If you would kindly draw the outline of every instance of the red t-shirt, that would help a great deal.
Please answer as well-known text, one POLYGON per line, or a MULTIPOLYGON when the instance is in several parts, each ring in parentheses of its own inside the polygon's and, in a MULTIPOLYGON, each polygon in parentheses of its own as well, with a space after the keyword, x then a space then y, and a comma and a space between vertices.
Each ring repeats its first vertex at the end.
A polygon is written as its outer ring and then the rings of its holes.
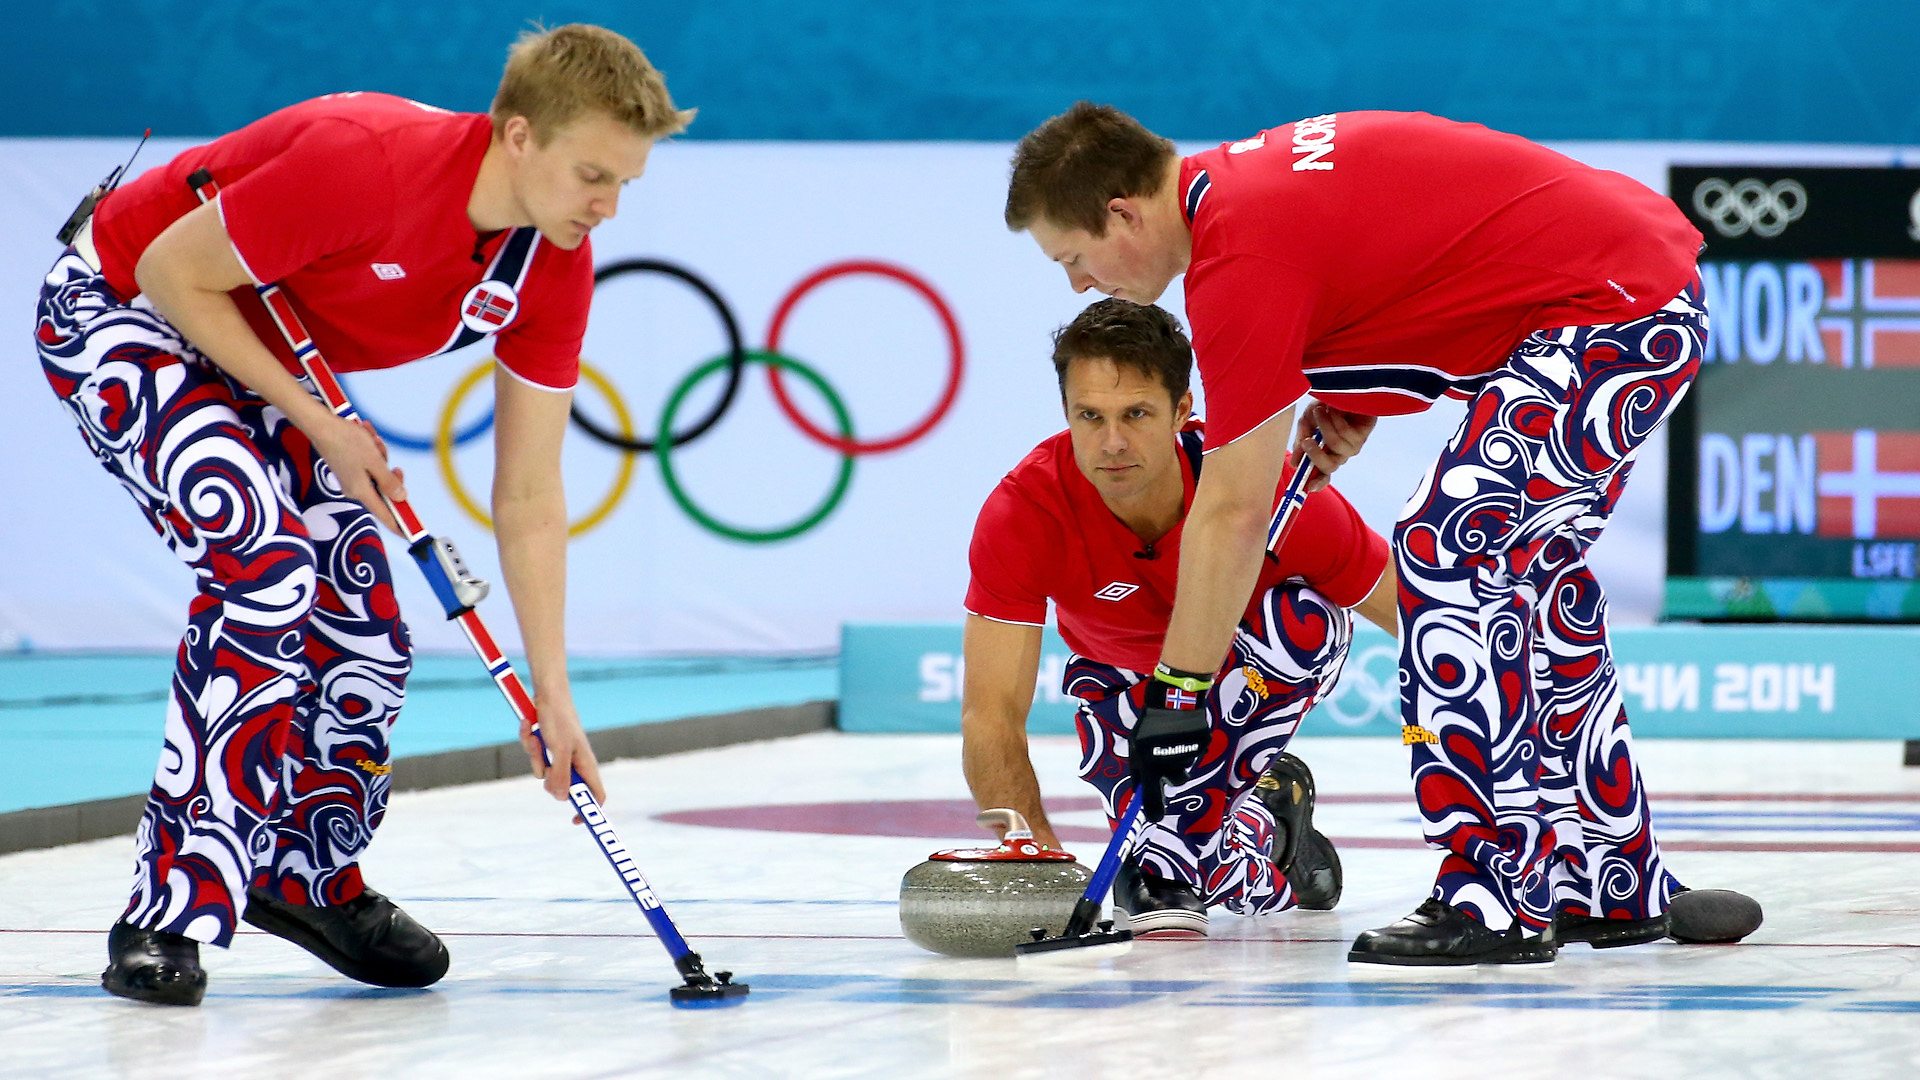
POLYGON ((1183 160, 1180 193, 1192 233, 1192 259, 1185 280, 1185 304, 1208 406, 1208 448, 1233 442, 1308 394, 1347 411, 1377 416, 1422 411, 1444 394, 1469 395, 1535 329, 1622 321, 1651 314, 1677 295, 1692 277, 1702 237, 1670 201, 1627 176, 1592 168, 1519 137, 1419 113, 1345 112, 1300 120, 1183 160))
MULTIPOLYGON (((149 171, 103 199, 94 218, 94 239, 110 286, 126 300, 138 294, 133 268, 154 237, 198 203, 185 178, 204 166, 221 188, 218 206, 237 255, 256 283, 282 283, 323 355, 337 372, 392 367, 456 347, 463 324, 480 333, 498 333, 494 348, 502 364, 525 381, 558 391, 574 386, 592 290, 591 245, 567 252, 535 237, 523 280, 503 305, 496 288, 489 310, 481 311, 470 295, 516 230, 481 236, 467 217, 467 204, 492 131, 487 115, 454 113, 389 95, 352 92, 321 97, 285 108, 149 171)), ((260 303, 237 289, 236 299, 260 338, 295 372, 299 368, 260 303)))
MULTIPOLYGON (((1137 672, 1150 672, 1158 661, 1174 600, 1185 508, 1191 505, 1202 434, 1197 423, 1182 433, 1183 520, 1151 546, 1152 558, 1138 556, 1149 548, 1111 512, 1075 462, 1069 434, 1064 431, 1044 441, 1001 480, 979 513, 970 547, 971 580, 964 605, 969 613, 1003 622, 1044 625, 1051 599, 1060 635, 1077 655, 1137 672)), ((1381 578, 1388 558, 1386 540, 1367 526, 1344 497, 1330 487, 1308 496, 1275 560, 1266 559, 1249 610, 1273 584, 1301 579, 1338 605, 1351 606, 1364 599, 1381 578)))

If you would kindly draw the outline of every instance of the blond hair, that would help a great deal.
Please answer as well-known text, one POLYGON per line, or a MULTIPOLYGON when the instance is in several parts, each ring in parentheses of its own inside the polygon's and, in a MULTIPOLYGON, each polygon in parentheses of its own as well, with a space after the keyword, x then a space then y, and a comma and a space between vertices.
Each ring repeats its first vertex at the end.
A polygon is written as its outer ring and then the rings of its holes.
POLYGON ((507 63, 490 112, 496 135, 502 132, 507 121, 515 115, 526 117, 538 142, 544 145, 556 132, 588 112, 600 111, 649 140, 680 133, 694 119, 695 111, 675 108, 662 76, 634 43, 612 30, 585 24, 569 24, 549 30, 537 27, 522 34, 509 51, 507 63))

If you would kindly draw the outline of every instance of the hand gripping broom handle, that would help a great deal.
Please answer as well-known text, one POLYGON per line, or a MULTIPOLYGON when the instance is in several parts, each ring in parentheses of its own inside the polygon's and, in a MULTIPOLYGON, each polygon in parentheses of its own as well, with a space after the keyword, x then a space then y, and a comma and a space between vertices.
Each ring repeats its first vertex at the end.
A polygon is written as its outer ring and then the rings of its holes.
MULTIPOLYGON (((520 722, 530 729, 551 764, 532 697, 474 608, 488 594, 489 586, 469 571, 451 541, 431 535, 405 499, 395 500, 380 496, 401 527, 408 549, 451 621, 457 622, 520 722)), ((605 857, 690 985, 711 981, 701 963, 672 922, 578 771, 571 771, 569 797, 605 857)), ((341 418, 356 421, 361 419, 294 310, 286 293, 276 284, 256 286, 256 292, 323 401, 341 418)), ((204 168, 187 179, 202 203, 213 200, 219 188, 204 168)))

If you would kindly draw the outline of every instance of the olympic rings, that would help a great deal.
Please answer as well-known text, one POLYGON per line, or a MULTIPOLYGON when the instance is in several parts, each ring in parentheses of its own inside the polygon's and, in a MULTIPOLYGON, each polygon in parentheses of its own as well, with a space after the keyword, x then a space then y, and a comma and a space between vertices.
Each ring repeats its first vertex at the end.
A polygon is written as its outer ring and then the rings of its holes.
MULTIPOLYGON (((371 425, 379 436, 391 447, 420 452, 432 452, 435 448, 435 438, 412 435, 388 429, 367 412, 358 399, 349 393, 349 399, 355 401, 355 408, 361 418, 371 425)), ((494 413, 491 406, 484 415, 452 435, 452 445, 456 447, 464 445, 488 431, 494 422, 494 413)), ((348 386, 344 375, 335 375, 343 390, 348 386)))
MULTIPOLYGON (((569 418, 588 438, 621 452, 622 459, 611 490, 587 515, 569 525, 569 535, 577 536, 603 522, 630 486, 634 453, 658 453, 663 481, 673 502, 698 525, 722 537, 745 543, 769 543, 788 539, 814 528, 837 508, 851 485, 852 458, 897 450, 923 438, 947 416, 957 399, 966 361, 958 321, 944 298, 928 283, 904 267, 876 261, 857 260, 828 264, 799 281, 776 305, 764 350, 747 350, 734 313, 717 290, 691 269, 658 259, 636 258, 612 263, 595 271, 595 286, 628 273, 655 273, 674 278, 701 294, 713 308, 722 325, 728 351, 701 364, 671 391, 652 440, 637 438, 626 403, 607 376, 582 361, 581 376, 609 401, 617 420, 617 430, 593 421, 574 402, 569 418), (800 301, 816 288, 840 277, 872 274, 902 283, 925 299, 944 328, 949 354, 946 383, 931 410, 899 433, 869 440, 857 439, 847 406, 819 372, 777 351, 788 320, 800 301), (838 453, 844 459, 827 497, 798 521, 776 528, 758 529, 723 523, 695 503, 672 466, 670 454, 709 433, 735 403, 746 365, 751 362, 765 366, 778 408, 807 438, 838 453), (839 433, 830 432, 813 423, 796 407, 782 379, 789 370, 826 397, 839 433), (694 387, 725 367, 728 379, 717 400, 684 431, 671 427, 694 387)), ((484 434, 495 422, 494 410, 462 427, 456 427, 457 412, 491 366, 491 360, 464 374, 441 411, 433 438, 388 431, 369 417, 377 432, 394 448, 432 452, 457 506, 472 519, 491 529, 493 521, 456 475, 453 450, 484 434)))
MULTIPOLYGON (((594 281, 596 289, 601 283, 626 273, 653 272, 676 278, 700 293, 713 307, 720 317, 727 340, 728 378, 719 399, 701 419, 684 433, 670 434, 664 426, 660 430, 672 447, 684 446, 705 434, 721 419, 737 395, 746 361, 743 339, 736 320, 730 308, 711 285, 688 269, 661 260, 649 259, 631 259, 611 264, 596 271, 594 281)), ((576 402, 570 413, 572 421, 595 439, 613 447, 641 453, 655 452, 659 445, 656 441, 632 438, 630 429, 624 435, 603 429, 584 415, 576 402)))
POLYGON ((1808 205, 1808 195, 1803 186, 1795 180, 1785 179, 1769 185, 1750 177, 1731 184, 1717 177, 1700 182, 1693 194, 1693 207, 1721 236, 1731 239, 1751 232, 1760 237, 1770 238, 1779 235, 1789 225, 1804 215, 1808 205))
MULTIPOLYGON (((761 530, 736 526, 720 521, 693 502, 684 489, 672 466, 672 442, 661 444, 656 453, 664 486, 677 506, 694 521, 715 534, 741 542, 768 543, 786 540, 809 530, 830 515, 844 497, 850 485, 856 455, 842 450, 842 464, 831 488, 823 500, 805 516, 788 525, 761 530)), ((852 420, 843 401, 819 373, 797 360, 768 351, 746 352, 746 360, 765 365, 770 372, 780 368, 790 369, 815 388, 828 402, 844 440, 852 441, 852 420)), ((658 430, 667 431, 685 398, 701 381, 733 360, 728 356, 718 356, 698 366, 672 390, 662 410, 658 430)))
MULTIPOLYGON (((493 529, 492 519, 471 495, 458 476, 453 457, 455 416, 465 398, 494 367, 495 360, 489 358, 468 371, 455 386, 440 413, 435 437, 431 445, 435 453, 440 473, 457 505, 471 518, 489 530, 493 529)), ((629 487, 634 469, 633 453, 622 453, 615 480, 607 495, 586 515, 569 525, 568 536, 578 536, 596 526, 610 514, 629 487)), ((616 388, 609 379, 582 359, 579 374, 606 398, 615 415, 622 435, 630 437, 633 431, 632 418, 616 388)))
POLYGON ((1395 720, 1399 716, 1398 651, 1391 646, 1375 646, 1350 653, 1342 674, 1332 691, 1320 699, 1319 705, 1329 712, 1334 723, 1343 728, 1365 727, 1377 717, 1382 720, 1395 720))
POLYGON ((864 442, 849 435, 838 437, 820 430, 796 408, 783 385, 777 365, 768 365, 769 382, 780 409, 799 430, 814 441, 844 454, 861 455, 888 452, 917 441, 938 424, 957 399, 964 367, 963 343, 956 318, 941 296, 911 272, 890 264, 874 261, 848 261, 825 266, 796 285, 778 305, 767 333, 766 351, 777 354, 787 318, 801 299, 814 288, 840 277, 864 274, 884 276, 905 284, 927 300, 942 323, 947 336, 950 354, 946 385, 932 409, 921 420, 896 435, 864 442))

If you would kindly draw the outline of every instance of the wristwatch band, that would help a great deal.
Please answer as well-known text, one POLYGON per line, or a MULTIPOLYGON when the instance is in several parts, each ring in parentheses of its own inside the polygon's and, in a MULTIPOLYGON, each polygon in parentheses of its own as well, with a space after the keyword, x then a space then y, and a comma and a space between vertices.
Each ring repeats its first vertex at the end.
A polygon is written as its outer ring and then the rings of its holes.
POLYGON ((1153 674, 1154 680, 1194 693, 1200 693, 1212 688, 1214 681, 1211 675, 1193 673, 1171 668, 1164 663, 1156 664, 1153 674))

